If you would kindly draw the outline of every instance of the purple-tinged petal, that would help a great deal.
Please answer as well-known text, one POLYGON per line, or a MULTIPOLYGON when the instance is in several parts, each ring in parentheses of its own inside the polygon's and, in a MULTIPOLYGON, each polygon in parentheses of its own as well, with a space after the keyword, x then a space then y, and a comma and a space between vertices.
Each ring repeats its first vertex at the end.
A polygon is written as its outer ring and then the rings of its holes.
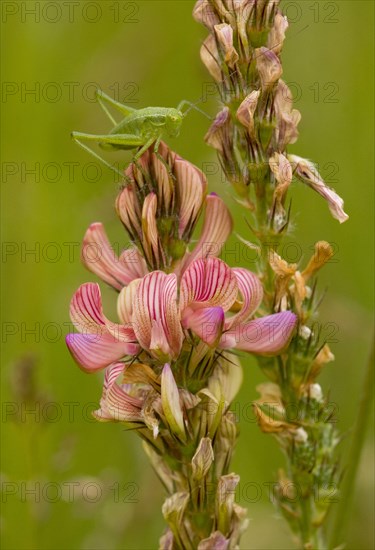
POLYGON ((276 54, 272 51, 265 47, 260 47, 255 50, 256 55, 255 59, 261 82, 262 90, 266 90, 272 88, 275 83, 281 76, 283 71, 282 66, 280 60, 276 54))
POLYGON ((145 262, 136 248, 128 249, 123 252, 119 259, 111 246, 103 226, 101 223, 94 223, 89 226, 84 236, 81 257, 83 263, 87 269, 118 290, 122 288, 135 278, 143 276, 146 272, 145 262))
POLYGON ((236 115, 237 119, 241 122, 241 124, 247 128, 251 136, 254 136, 254 117, 258 102, 260 94, 260 90, 253 90, 242 102, 237 110, 236 115))
POLYGON ((225 325, 225 329, 229 329, 244 322, 252 316, 258 308, 262 301, 263 297, 263 287, 258 277, 254 273, 242 268, 233 268, 232 270, 236 277, 239 291, 242 296, 243 302, 241 310, 235 315, 227 319, 225 325))
POLYGON ((139 345, 132 343, 128 343, 120 341, 109 334, 79 334, 73 333, 66 336, 66 343, 68 348, 74 359, 85 372, 93 372, 104 368, 115 361, 119 360, 123 357, 128 355, 132 356, 139 352, 139 345))
POLYGON ((211 307, 207 308, 202 308, 194 311, 189 308, 185 309, 182 321, 184 328, 190 329, 203 341, 210 346, 215 346, 220 338, 223 330, 224 322, 224 310, 220 307, 211 307))
POLYGON ((233 223, 231 216, 227 207, 220 197, 214 194, 210 194, 206 199, 206 210, 201 235, 193 251, 185 257, 181 270, 182 274, 193 261, 219 255, 221 250, 232 231, 233 223))
POLYGON ((236 326, 224 334, 220 342, 220 347, 224 349, 236 348, 240 350, 262 355, 276 355, 282 352, 287 346, 291 338, 297 322, 297 316, 289 310, 264 317, 236 326))
POLYGON ((233 40, 233 28, 229 25, 225 23, 220 23, 222 24, 215 25, 214 29, 217 40, 221 47, 220 46, 221 51, 225 54, 224 61, 229 67, 233 69, 239 58, 239 55, 234 47, 233 40))
POLYGON ((181 280, 180 295, 180 307, 181 313, 187 307, 196 309, 200 307, 220 306, 225 312, 231 307, 235 300, 238 292, 237 279, 231 268, 218 258, 207 258, 207 259, 194 261, 183 275, 181 280))

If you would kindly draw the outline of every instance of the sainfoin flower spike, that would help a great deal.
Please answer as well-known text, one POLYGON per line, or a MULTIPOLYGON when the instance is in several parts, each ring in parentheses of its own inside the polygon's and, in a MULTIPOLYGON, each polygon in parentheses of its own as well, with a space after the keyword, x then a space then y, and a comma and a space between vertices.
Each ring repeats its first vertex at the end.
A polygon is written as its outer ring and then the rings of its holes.
POLYGON ((241 369, 236 353, 251 352, 267 357, 283 353, 295 331, 297 316, 288 310, 261 317, 258 312, 263 298, 263 287, 257 276, 245 268, 231 268, 217 257, 231 232, 233 223, 225 202, 215 193, 207 194, 205 177, 198 169, 161 144, 158 155, 151 149, 126 170, 126 182, 116 201, 117 212, 133 244, 118 255, 114 251, 101 223, 93 223, 85 234, 82 251, 84 266, 117 291, 117 320, 110 319, 104 314, 100 286, 93 282, 82 284, 72 298, 70 309, 71 319, 78 332, 67 335, 67 345, 74 359, 85 372, 105 371, 100 407, 92 414, 100 422, 121 422, 132 427, 143 438, 145 450, 169 495, 162 509, 168 528, 160 542, 160 548, 210 548, 211 543, 224 548, 230 543, 237 544, 247 524, 246 511, 226 497, 218 487, 226 488, 233 477, 237 485, 239 477, 227 473, 238 432, 235 418, 229 409, 242 381, 241 369), (192 235, 201 215, 203 220, 197 240, 192 247, 192 235), (199 516, 201 523, 199 529, 191 528, 199 516), (213 495, 206 490, 210 483, 214 489, 213 495))

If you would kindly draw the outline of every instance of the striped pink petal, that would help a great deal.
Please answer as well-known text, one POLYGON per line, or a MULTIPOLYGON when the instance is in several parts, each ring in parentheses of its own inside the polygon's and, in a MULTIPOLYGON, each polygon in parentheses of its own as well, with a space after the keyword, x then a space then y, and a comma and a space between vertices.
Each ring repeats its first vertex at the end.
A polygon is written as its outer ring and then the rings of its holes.
POLYGON ((142 407, 142 401, 128 394, 119 386, 116 383, 117 378, 122 374, 126 368, 123 363, 115 363, 106 369, 104 381, 102 397, 100 403, 100 409, 93 413, 97 420, 104 421, 118 420, 121 421, 142 421, 141 411, 142 407))
POLYGON ((119 259, 111 246, 103 226, 101 223, 94 223, 89 226, 84 237, 81 258, 83 263, 87 269, 98 276, 104 281, 119 290, 135 278, 142 276, 147 272, 144 260, 141 256, 136 248, 128 249, 123 252, 119 259))
POLYGON ((138 341, 143 348, 150 349, 153 334, 152 333, 156 320, 158 327, 158 337, 160 340, 162 331, 169 348, 169 354, 173 357, 177 356, 181 348, 183 335, 180 323, 177 305, 177 279, 175 274, 167 275, 160 271, 154 271, 143 278, 140 282, 134 296, 133 303, 133 326, 138 341))
POLYGON ((87 372, 91 372, 102 369, 125 356, 133 356, 140 350, 137 344, 120 341, 110 334, 79 334, 73 333, 67 335, 66 342, 69 350, 75 360, 82 369, 87 372))
POLYGON ((141 227, 140 220, 141 214, 140 209, 133 187, 129 185, 118 194, 116 201, 116 209, 119 217, 130 235, 134 238, 141 238, 141 227))
POLYGON ((108 333, 105 326, 106 320, 102 308, 100 288, 97 283, 85 283, 79 287, 79 289, 74 294, 70 304, 70 317, 77 330, 82 333, 99 332, 108 333))
POLYGON ((297 322, 297 316, 293 313, 289 311, 285 311, 250 321, 236 326, 224 334, 220 342, 220 348, 227 349, 234 348, 245 351, 263 355, 276 355, 282 352, 289 342, 291 338, 297 322))
POLYGON ((194 311, 187 307, 184 312, 182 323, 184 327, 190 329, 204 342, 210 346, 216 345, 219 340, 223 330, 224 322, 224 310, 220 307, 211 307, 207 308, 202 308, 194 311))
POLYGON ((146 196, 143 204, 142 213, 142 242, 146 257, 151 265, 159 265, 159 238, 156 220, 157 204, 157 197, 155 193, 151 193, 146 196))
POLYGON ((200 237, 193 251, 187 255, 181 268, 181 272, 185 271, 190 264, 197 259, 203 259, 209 256, 218 256, 227 239, 232 231, 233 223, 231 216, 227 207, 220 197, 213 193, 206 197, 206 210, 202 229, 200 237))
POLYGON ((100 289, 99 285, 95 283, 86 283, 81 285, 72 298, 70 306, 70 313, 71 319, 78 331, 84 334, 93 333, 96 335, 101 334, 110 334, 118 340, 126 342, 134 341, 135 337, 133 329, 129 326, 119 325, 108 320, 103 313, 100 289))
POLYGON ((202 207, 207 185, 206 177, 199 169, 184 159, 177 158, 174 165, 174 173, 176 177, 176 186, 178 195, 179 207, 179 237, 181 238, 192 229, 202 207))
POLYGON ((242 268, 233 268, 232 270, 236 277, 239 291, 242 297, 243 302, 241 310, 235 315, 227 319, 225 323, 225 329, 227 330, 247 320, 255 313, 262 301, 263 295, 263 288, 259 279, 254 273, 242 268))
POLYGON ((171 353, 171 349, 169 344, 168 339, 161 321, 152 320, 152 324, 151 333, 151 338, 149 347, 154 353, 163 357, 170 357, 171 353))
POLYGON ((140 279, 134 279, 128 286, 123 288, 120 293, 118 297, 117 304, 117 309, 118 315, 121 321, 125 325, 132 324, 133 304, 134 296, 140 281, 140 279))
POLYGON ((180 307, 181 313, 187 307, 195 309, 202 307, 218 306, 226 311, 231 307, 235 300, 238 292, 237 279, 231 268, 218 258, 208 258, 204 260, 198 260, 192 263, 182 276, 180 292, 180 307))
POLYGON ((156 155, 152 155, 152 163, 154 172, 155 180, 157 184, 158 192, 159 204, 162 204, 165 210, 165 214, 169 215, 172 200, 172 196, 173 184, 171 184, 170 177, 167 170, 166 165, 156 155))
POLYGON ((147 265, 139 250, 135 247, 124 249, 120 255, 119 262, 121 266, 127 270, 128 278, 128 282, 125 284, 129 284, 132 281, 137 278, 141 278, 148 273, 147 265))

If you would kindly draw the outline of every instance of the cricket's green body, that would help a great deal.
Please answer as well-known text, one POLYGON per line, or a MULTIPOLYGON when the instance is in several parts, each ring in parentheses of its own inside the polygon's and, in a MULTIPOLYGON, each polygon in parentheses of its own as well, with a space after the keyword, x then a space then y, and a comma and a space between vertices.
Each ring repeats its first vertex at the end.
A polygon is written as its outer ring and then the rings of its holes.
MULTIPOLYGON (((170 137, 178 137, 183 119, 183 114, 178 110, 173 108, 157 107, 148 107, 142 109, 134 110, 128 115, 111 130, 108 135, 132 135, 134 138, 139 137, 140 141, 144 144, 151 139, 156 139, 160 134, 165 132, 170 137)), ((134 144, 124 143, 113 144, 109 143, 101 143, 102 148, 130 149, 134 148, 134 144)))
POLYGON ((72 138, 82 147, 107 166, 119 173, 122 173, 107 162, 82 142, 91 141, 98 143, 101 148, 109 150, 128 150, 140 148, 134 156, 135 161, 154 143, 154 151, 158 156, 159 145, 163 134, 172 137, 178 137, 185 114, 179 108, 184 104, 191 104, 186 101, 181 102, 178 108, 154 107, 135 109, 120 103, 98 90, 97 95, 98 101, 112 122, 113 127, 108 134, 100 135, 89 134, 78 132, 72 132, 72 138), (105 102, 120 111, 124 117, 120 122, 116 122, 107 108, 105 102))

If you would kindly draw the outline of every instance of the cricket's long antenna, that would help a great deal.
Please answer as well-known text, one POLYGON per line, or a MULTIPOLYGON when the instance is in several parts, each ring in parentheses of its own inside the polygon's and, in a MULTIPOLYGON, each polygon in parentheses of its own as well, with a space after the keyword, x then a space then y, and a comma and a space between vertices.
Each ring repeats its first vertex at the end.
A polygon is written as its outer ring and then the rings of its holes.
POLYGON ((211 117, 206 113, 202 110, 197 107, 197 104, 203 100, 204 99, 200 98, 194 103, 190 102, 191 101, 183 100, 181 101, 177 108, 179 111, 185 105, 189 105, 189 108, 183 114, 184 117, 188 114, 191 109, 193 109, 204 115, 204 116, 210 120, 212 120, 212 117, 211 117))

